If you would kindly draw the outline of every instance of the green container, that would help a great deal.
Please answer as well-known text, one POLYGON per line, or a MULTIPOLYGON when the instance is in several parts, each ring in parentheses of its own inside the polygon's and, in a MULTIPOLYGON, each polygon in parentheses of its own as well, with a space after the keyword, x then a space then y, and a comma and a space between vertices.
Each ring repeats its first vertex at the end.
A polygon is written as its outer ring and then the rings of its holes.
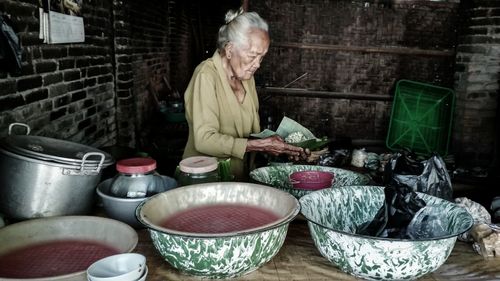
POLYGON ((391 115, 386 144, 389 149, 398 151, 407 148, 418 154, 428 156, 435 153, 445 157, 448 153, 455 102, 455 96, 453 90, 428 84, 407 80, 400 80, 397 84, 391 115))

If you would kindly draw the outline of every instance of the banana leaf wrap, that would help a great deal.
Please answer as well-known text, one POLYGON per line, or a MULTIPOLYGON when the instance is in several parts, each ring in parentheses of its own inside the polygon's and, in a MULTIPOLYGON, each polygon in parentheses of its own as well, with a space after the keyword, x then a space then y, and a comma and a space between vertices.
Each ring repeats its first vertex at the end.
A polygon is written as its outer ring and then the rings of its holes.
POLYGON ((273 130, 266 129, 261 132, 257 134, 251 134, 251 136, 258 138, 265 138, 277 135, 284 139, 292 133, 299 132, 303 134, 306 140, 294 143, 289 143, 289 144, 313 151, 318 150, 322 148, 327 145, 331 141, 327 138, 317 138, 311 131, 300 124, 294 120, 289 118, 285 116, 280 123, 275 133, 273 130))

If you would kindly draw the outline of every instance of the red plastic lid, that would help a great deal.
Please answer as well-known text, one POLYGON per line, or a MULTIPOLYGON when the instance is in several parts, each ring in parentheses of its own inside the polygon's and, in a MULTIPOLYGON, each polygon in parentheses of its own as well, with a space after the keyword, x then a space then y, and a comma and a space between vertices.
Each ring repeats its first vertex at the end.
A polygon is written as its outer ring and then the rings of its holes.
POLYGON ((131 158, 119 160, 116 165, 116 169, 118 172, 132 174, 141 174, 150 172, 156 169, 157 165, 155 160, 153 158, 145 157, 139 157, 135 158, 131 158))

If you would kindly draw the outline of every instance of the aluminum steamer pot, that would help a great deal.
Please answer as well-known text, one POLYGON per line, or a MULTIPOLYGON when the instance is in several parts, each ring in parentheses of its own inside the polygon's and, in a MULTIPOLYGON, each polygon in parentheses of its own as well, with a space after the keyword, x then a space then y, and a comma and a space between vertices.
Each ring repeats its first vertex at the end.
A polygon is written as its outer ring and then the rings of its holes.
POLYGON ((93 206, 95 188, 100 180, 102 169, 114 163, 111 155, 92 147, 66 141, 44 137, 23 135, 10 135, 13 123, 9 129, 9 136, 0 140, 0 210, 5 216, 16 220, 65 215, 80 215, 89 213, 93 206))

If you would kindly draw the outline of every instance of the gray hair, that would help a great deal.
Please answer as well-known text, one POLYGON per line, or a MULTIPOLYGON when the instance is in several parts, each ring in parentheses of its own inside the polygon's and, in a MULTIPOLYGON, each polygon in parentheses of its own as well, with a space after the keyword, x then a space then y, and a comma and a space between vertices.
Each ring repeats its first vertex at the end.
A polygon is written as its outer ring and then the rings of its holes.
POLYGON ((225 20, 226 24, 220 27, 218 35, 217 43, 217 47, 219 51, 223 51, 225 46, 230 42, 232 42, 239 46, 247 43, 248 41, 247 34, 250 29, 255 28, 263 30, 268 32, 268 24, 255 12, 245 12, 241 7, 238 11, 232 10, 228 11, 225 16, 225 20))

